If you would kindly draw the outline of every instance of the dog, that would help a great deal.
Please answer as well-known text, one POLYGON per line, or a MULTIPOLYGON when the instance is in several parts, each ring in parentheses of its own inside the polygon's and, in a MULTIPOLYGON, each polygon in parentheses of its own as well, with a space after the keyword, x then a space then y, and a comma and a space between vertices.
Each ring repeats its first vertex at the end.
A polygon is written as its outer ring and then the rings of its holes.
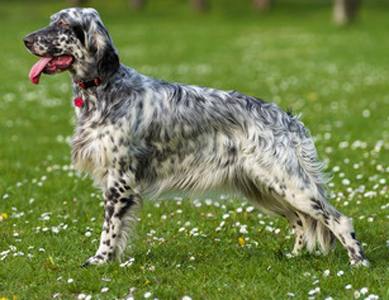
POLYGON ((29 75, 32 82, 38 84, 42 73, 49 74, 69 71, 73 83, 74 105, 77 121, 72 143, 72 162, 77 169, 89 173, 104 193, 105 215, 99 247, 95 255, 87 259, 83 265, 102 264, 119 257, 126 247, 129 234, 134 231, 142 205, 142 194, 176 190, 202 191, 221 186, 242 193, 257 207, 267 212, 283 216, 292 226, 296 235, 296 239, 292 253, 297 255, 305 245, 311 251, 318 245, 323 253, 328 253, 337 238, 348 252, 351 265, 368 266, 368 262, 354 232, 351 220, 339 212, 326 201, 325 188, 326 183, 313 141, 308 131, 300 120, 271 103, 234 91, 224 91, 208 88, 167 82, 147 77, 120 63, 117 50, 97 11, 91 8, 68 8, 54 14, 49 25, 26 36, 24 42, 29 51, 41 59, 32 67, 29 75))

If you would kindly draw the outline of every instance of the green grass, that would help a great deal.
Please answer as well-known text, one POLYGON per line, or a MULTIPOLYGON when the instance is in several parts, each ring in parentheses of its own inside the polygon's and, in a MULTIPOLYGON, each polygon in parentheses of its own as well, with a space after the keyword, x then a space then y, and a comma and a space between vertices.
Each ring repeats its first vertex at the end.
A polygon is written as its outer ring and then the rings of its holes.
POLYGON ((360 300, 373 293, 383 299, 389 299, 389 204, 388 196, 389 150, 389 50, 387 7, 384 3, 364 4, 360 22, 350 27, 338 28, 330 22, 331 8, 324 3, 299 5, 280 2, 270 15, 258 15, 250 11, 246 2, 229 1, 227 7, 221 0, 213 2, 213 12, 200 16, 190 10, 185 1, 170 0, 165 2, 151 1, 148 10, 138 13, 129 11, 123 1, 90 3, 99 9, 121 55, 121 61, 148 75, 168 80, 235 90, 257 96, 299 113, 315 139, 320 157, 327 163, 327 171, 334 173, 328 193, 332 203, 345 214, 354 219, 354 226, 372 266, 368 269, 349 268, 346 252, 339 246, 326 257, 307 253, 297 258, 287 258, 294 241, 285 220, 246 210, 249 205, 243 199, 210 195, 210 201, 182 195, 183 201, 167 197, 163 200, 145 202, 137 237, 126 252, 125 260, 134 259, 131 266, 122 267, 116 262, 103 267, 80 268, 81 263, 96 250, 103 218, 99 192, 88 178, 80 177, 70 166, 70 147, 67 141, 73 130, 74 113, 71 108, 71 92, 69 76, 65 74, 51 77, 43 77, 39 86, 30 84, 27 74, 36 59, 23 48, 22 39, 24 35, 47 24, 49 15, 62 8, 61 3, 12 1, 0 5, 1 60, 0 67, 0 212, 8 215, 0 224, 0 297, 22 299, 74 299, 80 294, 94 295, 92 299, 123 299, 132 292, 135 299, 145 299, 144 294, 151 291, 151 299, 180 299, 186 295, 194 299, 310 299, 355 299, 354 292, 367 286, 368 292, 360 300), (239 237, 248 238, 244 247, 238 244, 239 237), (247 225, 247 233, 240 233, 240 225, 247 225), (308 294, 317 287, 321 293, 308 294), (100 293, 103 287, 110 288, 106 293, 100 293), (325 269, 330 271, 329 276, 323 276, 325 269))

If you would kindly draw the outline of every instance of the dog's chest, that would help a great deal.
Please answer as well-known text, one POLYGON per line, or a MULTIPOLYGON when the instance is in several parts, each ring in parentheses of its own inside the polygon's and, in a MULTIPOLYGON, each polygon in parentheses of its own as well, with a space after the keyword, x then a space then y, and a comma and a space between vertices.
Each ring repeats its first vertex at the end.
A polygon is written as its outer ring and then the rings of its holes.
POLYGON ((74 166, 79 170, 87 172, 94 177, 95 180, 102 183, 107 174, 109 167, 117 161, 119 161, 127 155, 123 151, 123 144, 128 141, 128 136, 121 126, 112 124, 105 124, 101 122, 101 118, 92 118, 89 121, 78 125, 75 131, 72 142, 72 157, 74 166))

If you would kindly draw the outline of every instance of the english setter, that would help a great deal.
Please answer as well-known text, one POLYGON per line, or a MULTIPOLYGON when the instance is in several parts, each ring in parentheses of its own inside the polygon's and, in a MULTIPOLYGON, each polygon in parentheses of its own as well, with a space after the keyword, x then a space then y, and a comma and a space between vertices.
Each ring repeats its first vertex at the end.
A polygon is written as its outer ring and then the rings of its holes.
POLYGON ((41 73, 53 74, 68 70, 72 78, 75 110, 77 122, 72 142, 72 159, 75 167, 90 174, 104 191, 105 217, 99 247, 95 255, 86 260, 85 264, 102 264, 120 255, 126 247, 128 234, 135 227, 142 205, 141 193, 180 189, 203 190, 223 185, 243 194, 259 208, 285 217, 293 227, 296 235, 293 253, 298 254, 304 245, 312 251, 317 243, 325 255, 338 238, 347 251, 352 265, 369 265, 354 232, 351 220, 339 212, 326 201, 324 188, 325 183, 314 145, 308 131, 300 120, 275 105, 235 91, 224 91, 208 88, 167 82, 147 77, 120 63, 117 51, 98 13, 92 8, 69 8, 54 14, 49 25, 25 37, 24 42, 29 51, 42 58, 30 69, 30 80, 38 84, 41 73))

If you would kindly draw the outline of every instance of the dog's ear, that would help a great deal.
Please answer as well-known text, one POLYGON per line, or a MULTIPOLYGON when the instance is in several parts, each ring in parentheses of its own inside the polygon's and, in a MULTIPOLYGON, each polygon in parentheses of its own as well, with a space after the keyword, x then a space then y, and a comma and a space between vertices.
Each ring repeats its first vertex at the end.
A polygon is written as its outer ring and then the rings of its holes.
POLYGON ((82 25, 78 24, 74 26, 73 25, 73 30, 75 34, 75 35, 82 45, 85 47, 85 33, 83 28, 82 25))
POLYGON ((118 55, 116 50, 112 43, 108 45, 108 46, 104 48, 100 55, 100 58, 98 62, 98 72, 102 78, 108 76, 114 72, 119 68, 120 64, 118 55))
POLYGON ((119 58, 118 53, 113 43, 112 39, 108 33, 106 29, 102 24, 98 24, 99 31, 105 38, 105 43, 99 46, 97 50, 98 58, 98 65, 97 63, 98 73, 103 77, 108 76, 119 68, 120 63, 119 62, 119 58))
POLYGON ((108 32, 100 20, 93 20, 91 26, 90 25, 88 44, 89 51, 96 57, 97 61, 97 70, 99 75, 103 78, 110 75, 112 73, 117 70, 120 64, 119 61, 118 53, 108 32))

